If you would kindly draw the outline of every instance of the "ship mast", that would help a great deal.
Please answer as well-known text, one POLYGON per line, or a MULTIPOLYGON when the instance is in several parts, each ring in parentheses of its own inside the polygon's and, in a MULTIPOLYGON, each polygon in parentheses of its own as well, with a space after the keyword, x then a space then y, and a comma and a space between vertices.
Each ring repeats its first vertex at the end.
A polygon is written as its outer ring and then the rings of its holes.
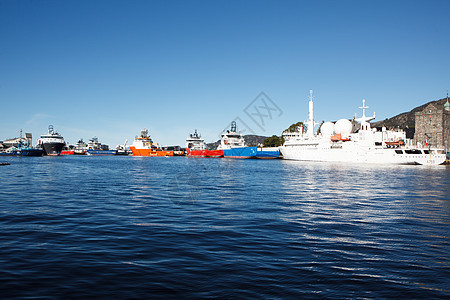
POLYGON ((365 99, 363 99, 363 106, 358 108, 362 109, 362 117, 355 120, 361 122, 361 130, 370 130, 370 124, 368 121, 375 119, 376 115, 375 116, 375 111, 373 117, 366 117, 365 112, 366 109, 369 108, 369 107, 365 105, 365 99))
POLYGON ((307 130, 307 135, 311 137, 315 136, 314 135, 314 128, 315 122, 314 124, 313 99, 313 90, 310 90, 309 110, 308 118, 309 116, 309 118, 307 122, 308 127, 307 130))

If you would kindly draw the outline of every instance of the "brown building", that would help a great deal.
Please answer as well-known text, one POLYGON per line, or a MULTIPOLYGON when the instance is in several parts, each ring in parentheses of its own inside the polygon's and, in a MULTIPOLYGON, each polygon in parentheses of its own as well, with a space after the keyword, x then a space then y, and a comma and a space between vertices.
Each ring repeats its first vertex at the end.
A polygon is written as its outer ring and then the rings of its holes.
POLYGON ((450 104, 448 100, 448 94, 447 97, 447 102, 442 107, 435 104, 429 104, 421 111, 415 113, 415 132, 414 139, 416 143, 420 143, 424 146, 428 146, 447 149, 449 152, 450 144, 450 104))

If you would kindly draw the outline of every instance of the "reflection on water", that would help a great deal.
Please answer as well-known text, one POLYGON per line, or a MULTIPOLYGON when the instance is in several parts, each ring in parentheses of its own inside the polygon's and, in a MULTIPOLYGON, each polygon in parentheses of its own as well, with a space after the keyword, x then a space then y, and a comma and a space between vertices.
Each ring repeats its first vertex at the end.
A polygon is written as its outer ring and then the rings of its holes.
POLYGON ((13 160, 11 165, 3 168, 0 210, 0 254, 1 294, 8 298, 96 297, 133 298, 163 297, 302 298, 352 298, 356 297, 381 298, 444 298, 450 296, 448 271, 449 193, 448 186, 450 171, 449 167, 395 166, 366 166, 269 160, 200 159, 191 158, 87 157, 51 157, 13 160))

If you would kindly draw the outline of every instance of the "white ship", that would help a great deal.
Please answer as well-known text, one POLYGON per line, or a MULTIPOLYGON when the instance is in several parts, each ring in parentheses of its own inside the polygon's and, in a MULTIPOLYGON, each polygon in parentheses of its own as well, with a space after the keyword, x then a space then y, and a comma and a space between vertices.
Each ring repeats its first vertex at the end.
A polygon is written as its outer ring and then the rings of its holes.
POLYGON ((201 138, 201 135, 197 133, 197 131, 196 129, 194 133, 189 135, 189 136, 186 140, 186 149, 193 150, 205 150, 207 149, 206 144, 203 138, 201 138))
POLYGON ((444 163, 446 158, 444 149, 418 147, 414 147, 411 140, 406 140, 406 133, 402 130, 392 130, 371 128, 370 121, 375 119, 375 114, 371 117, 366 117, 365 112, 367 108, 363 99, 362 117, 355 120, 360 123, 359 130, 353 130, 352 122, 344 118, 335 123, 329 122, 323 123, 318 134, 314 134, 314 126, 318 124, 314 123, 313 110, 313 102, 312 91, 310 91, 309 112, 309 118, 307 122, 307 130, 305 134, 302 127, 297 133, 284 133, 285 143, 280 149, 284 159, 308 161, 384 164, 409 164, 436 165, 444 163))
POLYGON ((237 130, 236 122, 232 120, 231 125, 231 130, 227 130, 221 133, 221 143, 218 147, 219 150, 226 150, 234 148, 246 147, 245 141, 243 135, 239 132, 237 130))

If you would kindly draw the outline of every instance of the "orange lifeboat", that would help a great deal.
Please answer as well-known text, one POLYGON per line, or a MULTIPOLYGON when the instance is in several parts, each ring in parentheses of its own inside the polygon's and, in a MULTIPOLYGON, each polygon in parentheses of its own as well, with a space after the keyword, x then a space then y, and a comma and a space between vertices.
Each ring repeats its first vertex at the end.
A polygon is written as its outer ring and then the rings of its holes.
POLYGON ((332 142, 345 141, 350 141, 350 139, 348 138, 342 138, 342 135, 340 134, 336 134, 331 136, 331 140, 332 142))
POLYGON ((398 147, 404 145, 404 141, 402 140, 397 140, 399 141, 391 142, 385 142, 386 146, 389 147, 398 147))

